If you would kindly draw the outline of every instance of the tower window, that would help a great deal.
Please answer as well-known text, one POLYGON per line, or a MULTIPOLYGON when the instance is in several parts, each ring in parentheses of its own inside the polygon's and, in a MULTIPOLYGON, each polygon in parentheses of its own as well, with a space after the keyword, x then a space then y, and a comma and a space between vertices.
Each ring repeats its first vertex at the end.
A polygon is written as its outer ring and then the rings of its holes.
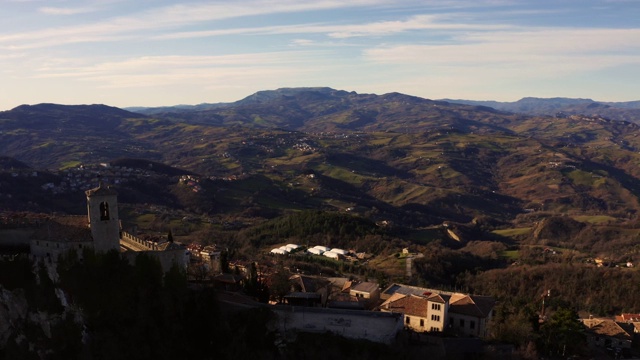
POLYGON ((110 219, 109 210, 109 206, 107 202, 104 202, 100 203, 100 220, 108 220, 110 219))

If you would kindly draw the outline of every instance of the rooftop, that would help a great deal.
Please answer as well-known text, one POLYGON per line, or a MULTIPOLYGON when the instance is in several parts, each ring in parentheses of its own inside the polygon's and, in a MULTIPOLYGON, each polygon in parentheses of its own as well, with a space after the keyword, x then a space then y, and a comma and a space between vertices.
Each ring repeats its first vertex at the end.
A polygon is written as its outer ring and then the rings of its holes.
POLYGON ((408 315, 426 318, 428 314, 428 300, 424 297, 416 295, 407 295, 397 294, 394 301, 386 302, 379 308, 383 311, 394 312, 400 312, 408 315))
POLYGON ((377 283, 369 282, 363 282, 355 285, 351 287, 351 290, 361 292, 372 293, 378 290, 379 287, 377 283))
POLYGON ((589 319, 581 319, 584 325, 587 327, 588 331, 600 336, 613 337, 622 340, 632 340, 632 336, 629 332, 629 330, 633 332, 633 328, 626 329, 618 323, 610 319, 593 318, 589 319))
POLYGON ((90 197, 91 196, 106 196, 117 195, 117 192, 109 186, 105 186, 101 180, 98 187, 88 190, 85 192, 86 196, 90 197))
POLYGON ((91 231, 87 225, 87 218, 83 216, 67 216, 65 217, 51 217, 42 222, 41 226, 36 229, 32 236, 33 240, 39 240, 59 242, 77 242, 92 241, 91 231))

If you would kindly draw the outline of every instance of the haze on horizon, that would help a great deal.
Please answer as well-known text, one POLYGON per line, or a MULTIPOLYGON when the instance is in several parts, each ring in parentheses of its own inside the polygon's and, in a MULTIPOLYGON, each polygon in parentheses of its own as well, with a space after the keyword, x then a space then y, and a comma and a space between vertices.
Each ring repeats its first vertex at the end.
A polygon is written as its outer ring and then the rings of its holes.
POLYGON ((444 98, 513 101, 526 96, 591 98, 602 101, 640 100, 640 0, 531 1, 495 0, 396 1, 382 0, 333 1, 251 0, 129 2, 122 0, 62 0, 50 1, 0 0, 0 111, 24 104, 47 102, 65 104, 102 103, 119 107, 231 102, 261 90, 285 87, 307 87, 324 86, 362 93, 398 92, 433 99, 444 98))

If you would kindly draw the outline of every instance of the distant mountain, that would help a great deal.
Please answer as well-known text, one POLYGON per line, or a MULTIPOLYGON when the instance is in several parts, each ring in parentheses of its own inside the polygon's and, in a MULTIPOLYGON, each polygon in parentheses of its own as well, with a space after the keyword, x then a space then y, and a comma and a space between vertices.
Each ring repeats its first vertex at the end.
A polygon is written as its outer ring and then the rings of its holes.
MULTIPOLYGON (((199 184, 202 188, 179 187, 170 179, 160 183, 171 188, 182 203, 192 203, 204 211, 233 211, 270 214, 281 209, 331 209, 357 212, 414 226, 423 226, 446 220, 469 221, 476 216, 486 216, 507 221, 526 216, 528 211, 568 212, 598 214, 627 218, 640 212, 640 151, 639 126, 630 122, 614 121, 602 116, 567 115, 562 117, 522 115, 494 109, 481 104, 458 104, 393 93, 381 95, 363 94, 327 88, 290 88, 259 92, 237 102, 206 109, 184 109, 147 116, 105 106, 67 106, 46 104, 17 108, 0 114, 0 155, 14 158, 37 168, 72 168, 81 163, 95 163, 123 159, 120 166, 146 168, 150 165, 168 176, 188 172, 199 174, 208 180, 199 184)), ((128 198, 152 200, 148 195, 140 195, 146 186, 143 179, 136 183, 136 192, 128 198)), ((606 107, 587 99, 573 106, 606 107)), ((169 193, 165 188, 151 187, 154 193, 169 193)))
POLYGON ((544 98, 526 97, 514 102, 462 100, 445 99, 444 101, 461 104, 485 106, 493 108, 502 111, 532 115, 562 116, 573 115, 600 116, 608 119, 640 123, 640 101, 620 102, 599 102, 589 99, 557 98, 544 98))
POLYGON ((203 104, 191 105, 177 105, 173 106, 151 107, 130 107, 124 108, 124 110, 148 116, 151 115, 167 113, 178 112, 197 111, 208 110, 226 106, 227 106, 231 103, 201 103, 203 104))
POLYGON ((258 92, 236 102, 205 109, 170 108, 166 111, 154 111, 153 116, 161 119, 219 126, 238 126, 258 128, 278 128, 291 130, 321 132, 327 131, 418 131, 425 128, 444 127, 478 131, 509 131, 500 125, 514 121, 517 117, 507 114, 500 113, 491 108, 453 104, 396 93, 382 95, 362 94, 320 87, 321 88, 287 88, 258 92))
POLYGON ((74 105, 39 104, 35 105, 22 105, 8 111, 0 112, 0 155, 10 156, 39 168, 59 167, 66 163, 92 161, 97 162, 106 160, 110 157, 127 156, 127 150, 131 148, 141 148, 144 144, 131 138, 130 129, 120 128, 126 120, 144 119, 143 115, 104 105, 74 105))

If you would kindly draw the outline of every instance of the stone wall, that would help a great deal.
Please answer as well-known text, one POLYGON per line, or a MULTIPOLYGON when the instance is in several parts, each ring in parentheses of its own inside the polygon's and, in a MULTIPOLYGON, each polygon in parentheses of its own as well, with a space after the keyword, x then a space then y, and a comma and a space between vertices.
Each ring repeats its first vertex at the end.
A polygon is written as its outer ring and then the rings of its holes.
POLYGON ((324 333, 322 332, 331 332, 351 339, 363 339, 375 342, 389 344, 395 340, 397 335, 403 328, 403 314, 385 313, 381 312, 341 310, 321 308, 277 306, 273 308, 277 316, 277 329, 284 334, 291 331, 324 333))

